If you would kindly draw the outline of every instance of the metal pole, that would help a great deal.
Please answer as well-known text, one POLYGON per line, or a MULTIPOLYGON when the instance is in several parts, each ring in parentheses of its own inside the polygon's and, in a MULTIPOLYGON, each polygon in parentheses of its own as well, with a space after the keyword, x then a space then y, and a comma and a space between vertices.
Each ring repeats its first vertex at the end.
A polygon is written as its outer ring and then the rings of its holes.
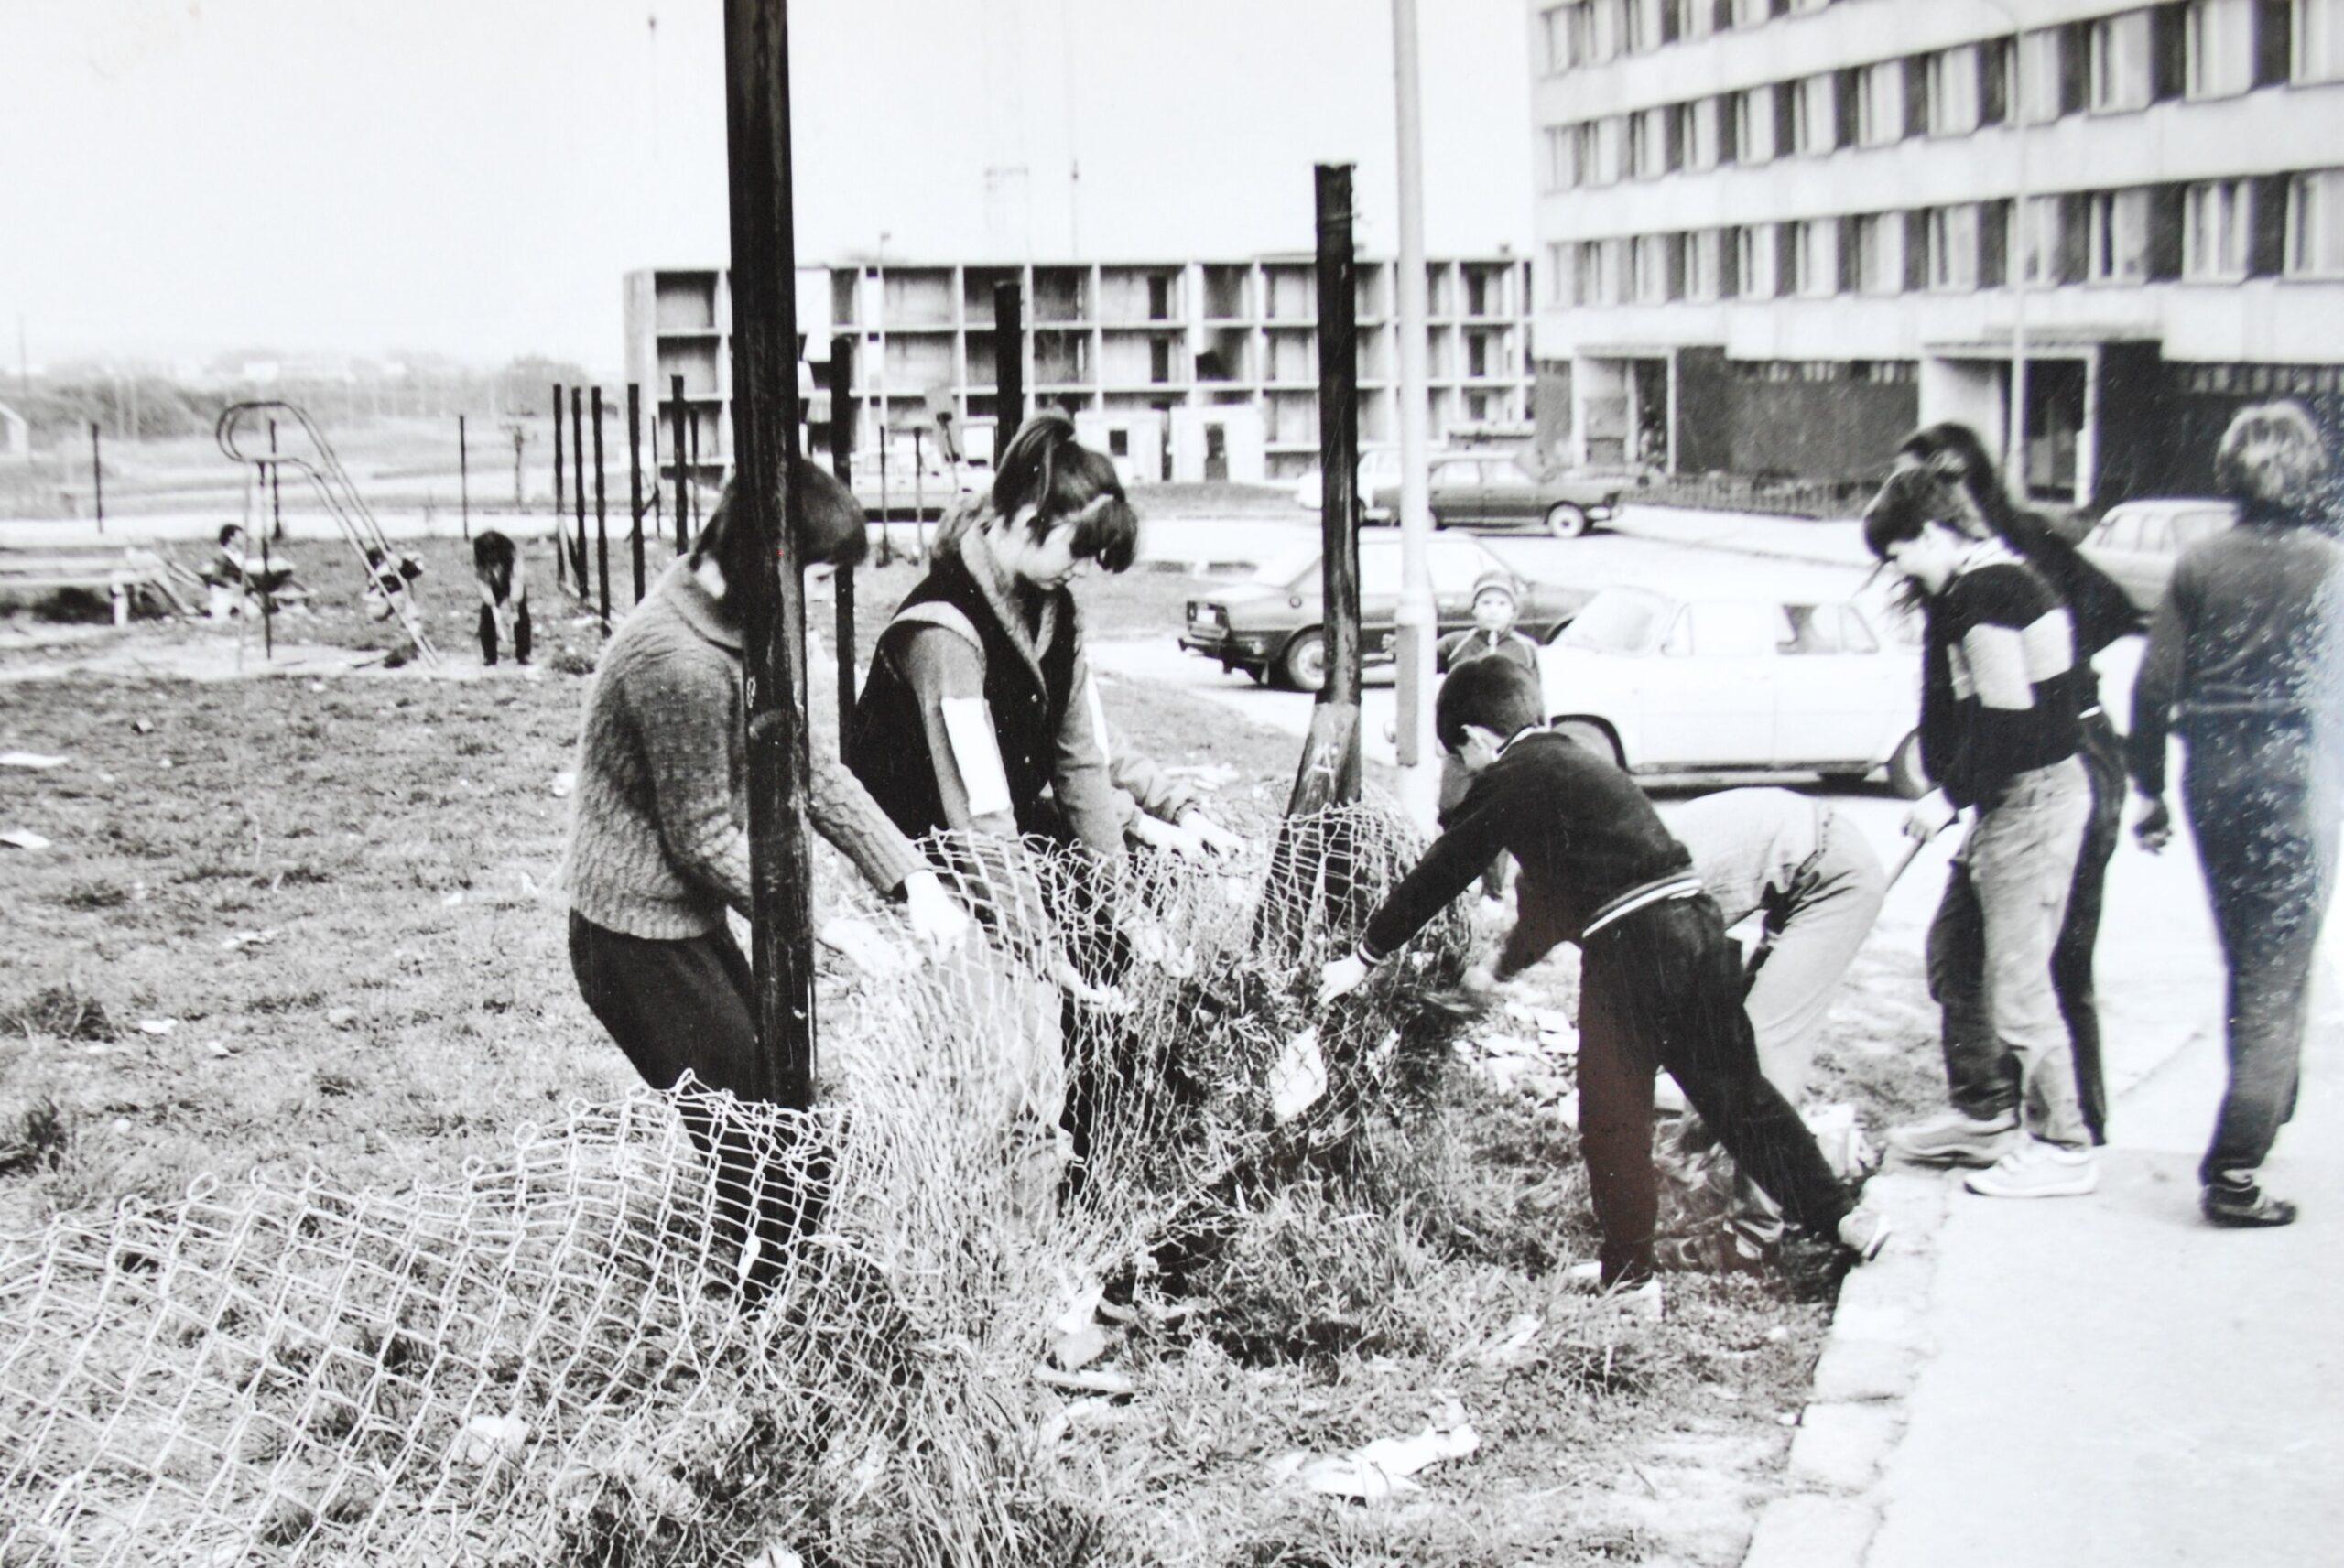
POLYGON ((888 431, 885 423, 885 406, 884 396, 880 401, 879 440, 880 512, 882 522, 880 564, 884 566, 893 562, 894 553, 886 525, 891 516, 892 499, 890 482, 888 431))
POLYGON ((580 603, 591 605, 591 588, 588 580, 585 546, 586 532, 586 494, 583 388, 570 387, 570 394, 572 503, 575 526, 573 534, 565 525, 564 548, 570 553, 571 580, 580 603))
MULTIPOLYGON (((281 471, 277 464, 273 462, 269 466, 270 488, 270 525, 267 535, 281 539, 283 535, 281 510, 281 471)), ((270 449, 273 457, 277 452, 277 438, 276 423, 273 418, 269 423, 270 449)))
POLYGON ((525 431, 523 426, 517 423, 512 428, 514 453, 514 503, 516 516, 526 505, 523 459, 525 431))
POLYGON ((675 468, 674 513, 677 551, 680 555, 687 552, 690 546, 687 514, 686 435, 687 416, 683 375, 674 374, 670 382, 673 438, 670 456, 675 468))
POLYGON ((634 602, 640 603, 646 594, 646 552, 643 524, 645 508, 642 484, 640 384, 629 382, 626 391, 626 405, 629 447, 630 489, 630 542, 633 575, 634 602))
POLYGON ((1401 592, 1396 610, 1397 754, 1401 804, 1422 829, 1431 830, 1437 814, 1439 773, 1432 716, 1438 614, 1429 575, 1431 520, 1428 499, 1428 383, 1427 352, 1428 291, 1423 223, 1423 170, 1416 0, 1392 0, 1394 49, 1399 228, 1397 271, 1399 416, 1401 457, 1401 592))
POLYGON ((609 631, 612 622, 606 505, 606 479, 603 439, 603 406, 602 389, 597 384, 591 391, 591 400, 593 445, 596 551, 601 617, 605 633, 609 631))
POLYGON ((94 517, 97 532, 103 534, 103 476, 99 422, 92 420, 90 424, 94 517))
POLYGON ((1355 717, 1362 696, 1356 488, 1357 459, 1356 302, 1352 232, 1351 165, 1318 165, 1316 169, 1318 397, 1322 491, 1323 590, 1327 676, 1318 701, 1322 705, 1348 708, 1355 716, 1337 781, 1338 798, 1355 801, 1361 785, 1361 749, 1355 717))
POLYGON ((726 565, 743 606, 754 979, 758 1005, 760 1050, 755 1087, 763 1097, 798 1109, 812 1105, 815 1071, 815 1000, 809 891, 813 874, 805 813, 809 768, 804 662, 804 612, 799 523, 804 496, 792 480, 799 425, 786 0, 727 0, 724 7, 732 272, 736 491, 750 549, 726 565))
POLYGON ((924 426, 915 426, 912 431, 915 451, 915 505, 914 509, 915 538, 922 561, 928 557, 929 547, 929 538, 927 529, 924 493, 924 426))
POLYGON ((1026 416, 1023 376, 1024 343, 1021 287, 1016 281, 1002 281, 994 286, 995 341, 994 346, 995 421, 993 449, 994 470, 997 474, 1009 443, 1026 416))
POLYGON ((2016 144, 2016 195, 2014 204, 2021 240, 2011 280, 2013 294, 2013 360, 2006 472, 2012 492, 2024 506, 2030 498, 2026 468, 2025 428, 2027 415, 2028 365, 2026 233, 2029 223, 2028 137, 2024 84, 2024 32, 2013 14, 2003 11, 2018 30, 2013 33, 2010 89, 2012 124, 2016 144))
POLYGON ((468 435, 466 416, 461 413, 458 417, 459 433, 460 484, 460 503, 462 534, 463 539, 471 539, 469 523, 468 447, 468 435))
MULTIPOLYGON (((832 337, 828 369, 830 460, 834 475, 852 495, 852 456, 855 418, 852 396, 853 337, 840 333, 832 337)), ((852 731, 857 697, 855 655, 856 620, 854 568, 844 565, 834 573, 836 664, 841 743, 852 731)))
POLYGON ((551 537, 555 549, 558 589, 566 590, 568 583, 568 555, 565 523, 565 467, 563 421, 563 386, 559 384, 553 384, 553 526, 551 537))
MULTIPOLYGON (((273 661, 273 595, 266 583, 270 571, 270 536, 281 529, 281 514, 279 495, 279 465, 273 460, 269 465, 271 501, 271 527, 263 534, 261 541, 261 556, 263 584, 260 595, 264 632, 264 658, 273 661)), ((276 421, 272 417, 268 426, 271 458, 275 458, 278 451, 278 439, 276 421)))

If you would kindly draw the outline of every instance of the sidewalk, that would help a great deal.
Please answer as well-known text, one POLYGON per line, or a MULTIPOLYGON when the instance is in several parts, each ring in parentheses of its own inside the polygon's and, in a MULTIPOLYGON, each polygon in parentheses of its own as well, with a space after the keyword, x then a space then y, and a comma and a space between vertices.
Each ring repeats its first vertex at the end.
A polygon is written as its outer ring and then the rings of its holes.
MULTIPOLYGON (((1955 1177, 1904 1170, 1877 1179, 1885 1201, 1923 1230, 1902 1238, 1903 1253, 1850 1275, 1788 1469, 1794 1493, 1767 1510, 1746 1568, 2012 1568, 2303 1563, 2333 1560, 2344 1520, 2344 1350, 2335 1315, 2344 1281, 2344 1023, 2332 986, 2306 1043, 2302 1102, 2266 1172, 2272 1190, 2303 1205, 2296 1226, 2265 1233, 2218 1231, 2198 1219, 2195 1170, 2223 1083, 2222 1042, 2201 958, 2192 985, 2121 1009, 2110 1033, 2178 1035, 2179 1048, 2131 1084, 2118 1078, 2100 1192, 2083 1199, 2008 1204, 1963 1195, 1955 1177)), ((2332 928, 2324 962, 2332 981, 2340 943, 2332 928)))

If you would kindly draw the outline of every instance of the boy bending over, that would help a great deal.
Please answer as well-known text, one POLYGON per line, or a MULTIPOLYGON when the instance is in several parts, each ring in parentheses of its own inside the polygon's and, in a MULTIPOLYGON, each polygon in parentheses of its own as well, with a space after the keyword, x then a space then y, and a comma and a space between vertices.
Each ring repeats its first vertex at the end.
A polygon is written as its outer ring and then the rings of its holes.
POLYGON ((1581 946, 1579 1075, 1581 1135, 1601 1239, 1601 1278, 1606 1286, 1639 1283, 1652 1275, 1657 1183, 1651 1157, 1655 1070, 1667 1069, 1745 1173, 1778 1202, 1792 1226, 1837 1239, 1865 1260, 1878 1253, 1888 1228, 1877 1213, 1854 1206, 1796 1110, 1763 1076, 1742 1000, 1741 970, 1715 903, 1704 892, 1689 857, 1624 772, 1545 729, 1538 677, 1503 659, 1465 662, 1444 682, 1436 702, 1436 733, 1473 777, 1446 831, 1372 916, 1353 955, 1326 967, 1321 1001, 1346 994, 1476 879, 1496 852, 1509 851, 1521 866, 1516 920, 1493 967, 1469 974, 1467 987, 1485 995, 1567 940, 1581 946))

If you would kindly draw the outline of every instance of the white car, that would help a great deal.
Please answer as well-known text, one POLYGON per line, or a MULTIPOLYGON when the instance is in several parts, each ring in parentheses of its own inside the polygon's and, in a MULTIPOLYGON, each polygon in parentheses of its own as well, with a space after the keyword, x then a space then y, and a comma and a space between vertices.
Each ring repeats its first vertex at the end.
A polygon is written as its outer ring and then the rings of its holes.
MULTIPOLYGON (((1397 485, 1400 478, 1399 452, 1395 448, 1377 447, 1362 449, 1357 468, 1357 493, 1362 500, 1373 495, 1377 487, 1397 485)), ((1320 470, 1315 465, 1298 479, 1294 491, 1297 505, 1316 514, 1323 505, 1323 477, 1320 470)), ((1369 518, 1372 523, 1387 519, 1369 518)))
POLYGON ((1853 602, 1746 598, 1687 600, 1644 588, 1617 586, 1601 590, 1540 656, 1546 705, 1556 728, 1635 773, 1809 772, 1846 784, 1885 771, 1891 786, 1909 798, 1926 792, 1918 744, 1919 654, 1916 647, 1853 602))

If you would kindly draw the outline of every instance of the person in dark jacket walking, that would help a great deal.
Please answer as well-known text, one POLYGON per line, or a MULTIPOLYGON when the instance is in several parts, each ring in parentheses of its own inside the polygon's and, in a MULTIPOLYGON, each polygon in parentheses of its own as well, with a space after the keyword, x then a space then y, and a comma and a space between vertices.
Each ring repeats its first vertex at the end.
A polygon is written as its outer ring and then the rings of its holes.
POLYGON ((1914 806, 1904 831, 1923 842, 1973 808, 1976 817, 1959 854, 1967 872, 1948 892, 1974 890, 1982 933, 1982 975, 1996 1054, 1979 1063, 1948 1060, 1949 1071, 1975 1065, 1998 1081, 2017 1077, 2015 1104, 1992 1117, 1973 1116, 1963 1105, 1973 1087, 1956 1078, 1950 1112, 1890 1133, 1888 1147, 1912 1160, 1981 1165, 1964 1184, 1980 1195, 2018 1198, 2081 1195, 2097 1187, 2097 1169, 2077 1098, 2072 1053, 2050 968, 2090 809, 2089 786, 2078 753, 2081 690, 2071 617, 2046 583, 1996 538, 1980 539, 1944 517, 1910 470, 1885 488, 1864 516, 1865 537, 1875 554, 1903 574, 1926 605, 1921 730, 1924 767, 1939 786, 1914 806))
POLYGON ((2244 409, 2226 429, 2216 461, 2217 485, 2241 507, 2237 527, 2190 547, 2178 560, 2137 681, 2127 763, 2145 807, 2134 829, 2146 849, 2162 849, 2172 831, 2165 797, 2167 738, 2176 722, 2186 747, 2185 797, 2228 969, 2228 1087, 2200 1172, 2202 1213, 2218 1227, 2272 1227, 2292 1222, 2296 1206, 2263 1191, 2258 1172, 2295 1105, 2312 962, 2334 881, 2344 791, 2344 553, 2317 511, 2329 461, 2317 429, 2298 405, 2280 403, 2244 409))
MULTIPOLYGON (((1975 538, 1996 537, 2042 577, 2067 609, 2075 633, 2079 755, 2090 784, 2091 807, 2052 963, 2053 983, 2069 1036, 2079 1109, 2094 1144, 2106 1141, 2107 1107, 2094 963, 2108 868, 2121 836, 2125 788, 2122 740, 2102 708, 2092 659, 2119 640, 2144 630, 2140 612, 2122 589, 2038 514, 2017 506, 1973 429, 1950 422, 1925 427, 1907 438, 1897 453, 1896 474, 1913 476, 1919 503, 1975 538)), ((1942 1042, 1957 1109, 1974 1120, 1998 1120, 2017 1105, 2018 1085, 2008 1074, 2009 1060, 1996 1047, 1985 992, 1984 920, 1967 862, 1958 859, 1926 945, 1930 992, 1942 1007, 1942 1042)))
POLYGON ((1326 967, 1321 1004, 1349 993, 1471 883, 1496 851, 1510 851, 1521 864, 1516 920, 1493 967, 1468 975, 1468 989, 1485 995, 1567 941, 1581 947, 1579 1083, 1581 1136, 1599 1227, 1601 1281, 1607 1286, 1641 1283, 1653 1274, 1657 1193, 1652 1145, 1655 1072, 1666 1068, 1738 1162, 1802 1230, 1837 1239, 1865 1259, 1877 1253, 1888 1229, 1878 1214, 1852 1204, 1796 1111, 1764 1077, 1743 1001, 1741 964, 1688 855, 1625 772, 1546 728, 1539 680, 1508 660, 1478 658, 1458 667, 1436 697, 1436 735, 1475 776, 1447 829, 1372 915, 1352 954, 1326 967))

